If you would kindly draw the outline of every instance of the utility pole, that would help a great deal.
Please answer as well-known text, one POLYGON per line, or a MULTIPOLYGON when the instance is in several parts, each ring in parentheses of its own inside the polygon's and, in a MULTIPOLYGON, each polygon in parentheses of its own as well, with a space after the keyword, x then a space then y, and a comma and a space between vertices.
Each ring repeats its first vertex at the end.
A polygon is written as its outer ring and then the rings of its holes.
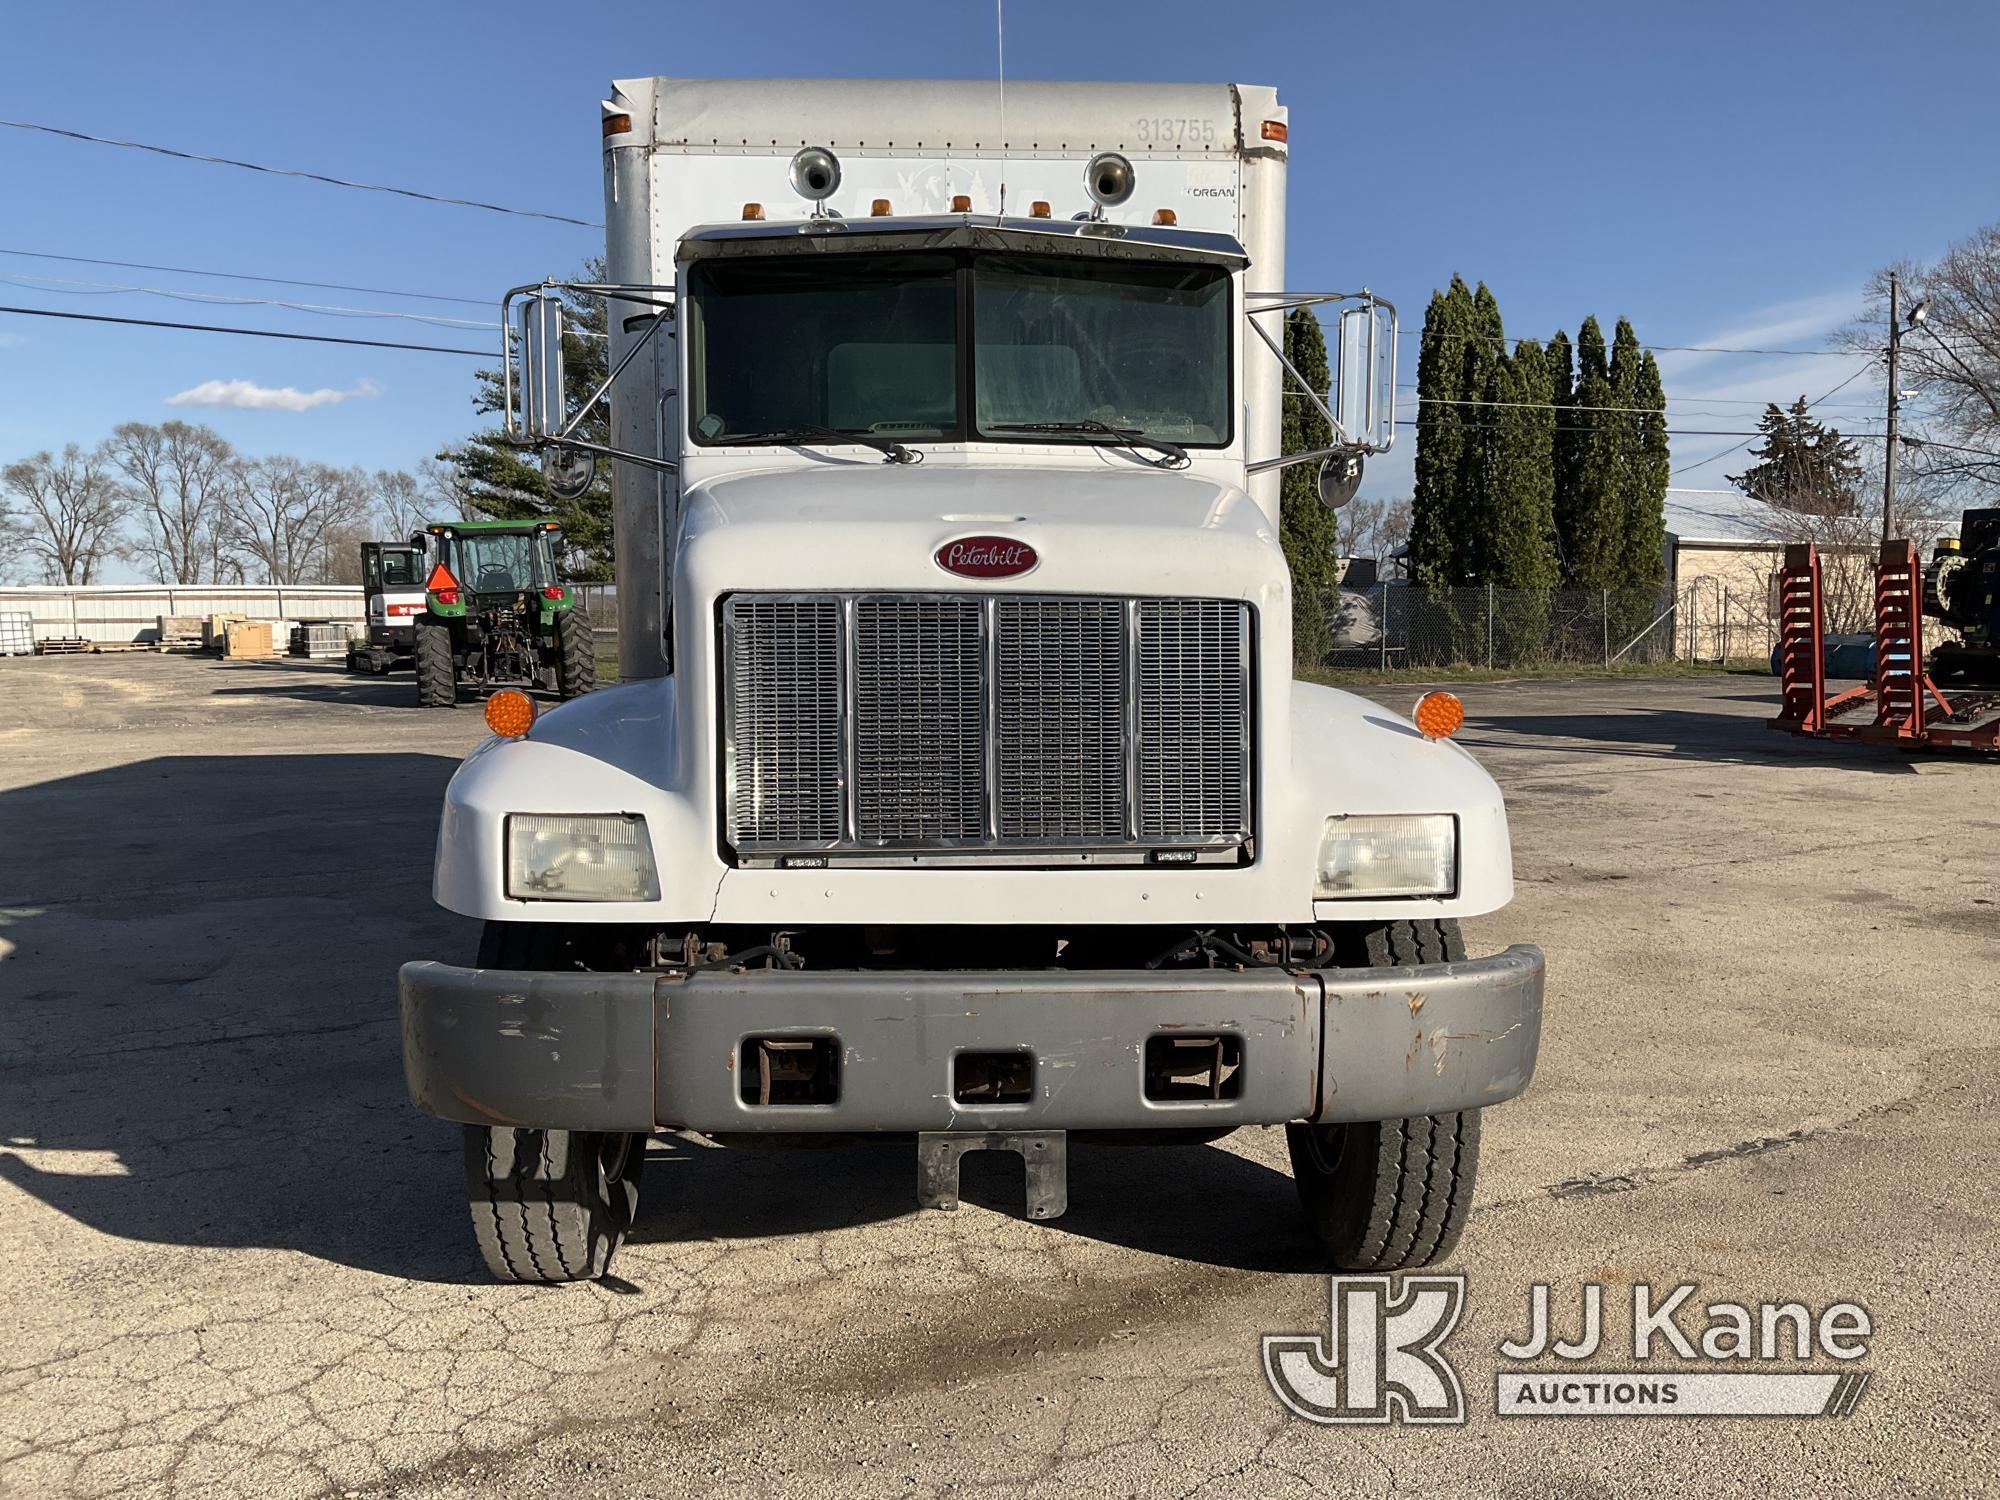
POLYGON ((1899 276, 1892 270, 1889 280, 1888 396, 1881 541, 1885 546, 1894 540, 1894 508, 1898 446, 1899 390, 1899 360, 1901 329, 1899 276))

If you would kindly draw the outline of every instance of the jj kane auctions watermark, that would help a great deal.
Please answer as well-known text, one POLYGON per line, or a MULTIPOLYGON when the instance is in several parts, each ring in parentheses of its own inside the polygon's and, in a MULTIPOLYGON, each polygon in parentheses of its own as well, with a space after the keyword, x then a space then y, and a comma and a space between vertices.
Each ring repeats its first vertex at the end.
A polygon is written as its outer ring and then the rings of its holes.
MULTIPOLYGON (((1549 1283, 1529 1288, 1525 1332, 1496 1346, 1501 1360, 1532 1367, 1502 1370, 1496 1377, 1495 1412, 1502 1417, 1607 1416, 1845 1416, 1855 1408, 1870 1378, 1853 1364, 1865 1358, 1875 1329, 1866 1307, 1841 1301, 1816 1311, 1799 1301, 1697 1302, 1698 1286, 1688 1282, 1663 1291, 1645 1282, 1612 1291, 1587 1281, 1578 1288, 1574 1321, 1559 1326, 1549 1283), (1631 1360, 1632 1369, 1578 1368, 1606 1353, 1631 1360), (1630 1340, 1606 1343, 1613 1327, 1630 1340), (1828 1360, 1837 1368, 1797 1368, 1828 1360)), ((1327 1333, 1266 1334, 1262 1342, 1265 1375, 1277 1397, 1294 1413, 1314 1423, 1463 1424, 1469 1412, 1463 1385, 1445 1347, 1466 1309, 1465 1276, 1333 1277, 1327 1333)))

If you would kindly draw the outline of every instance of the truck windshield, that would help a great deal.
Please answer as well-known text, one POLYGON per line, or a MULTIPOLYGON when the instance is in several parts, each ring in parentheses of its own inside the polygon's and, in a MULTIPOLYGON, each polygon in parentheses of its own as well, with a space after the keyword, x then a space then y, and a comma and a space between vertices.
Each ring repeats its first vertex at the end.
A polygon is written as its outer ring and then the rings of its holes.
POLYGON ((690 271, 687 315, 690 429, 696 444, 834 441, 827 429, 902 439, 1105 442, 1117 429, 1184 446, 1224 446, 1231 440, 1230 277, 1224 267, 1027 254, 932 252, 761 257, 697 263, 690 271))

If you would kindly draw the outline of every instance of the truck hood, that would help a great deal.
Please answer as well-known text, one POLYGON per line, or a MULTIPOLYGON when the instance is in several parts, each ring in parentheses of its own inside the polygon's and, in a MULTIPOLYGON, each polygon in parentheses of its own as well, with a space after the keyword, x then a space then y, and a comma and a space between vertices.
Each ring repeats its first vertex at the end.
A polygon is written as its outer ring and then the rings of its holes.
POLYGON ((845 465, 728 475, 700 485, 686 496, 681 536, 683 603, 699 603, 735 589, 1000 591, 1034 593, 1148 594, 1245 598, 1267 608, 1284 603, 1288 581, 1283 555, 1269 519, 1243 490, 1192 474, 1021 467, 845 465), (1032 547, 1038 561, 1030 572, 1002 579, 963 578, 943 570, 934 555, 953 540, 995 536, 1032 547))

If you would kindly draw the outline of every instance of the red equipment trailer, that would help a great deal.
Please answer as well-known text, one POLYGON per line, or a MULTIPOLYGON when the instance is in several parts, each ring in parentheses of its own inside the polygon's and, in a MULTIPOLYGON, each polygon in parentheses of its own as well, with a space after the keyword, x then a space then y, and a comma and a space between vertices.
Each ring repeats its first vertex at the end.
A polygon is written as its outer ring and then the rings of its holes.
POLYGON ((1811 544, 1788 546, 1780 579, 1781 713, 1768 726, 1802 736, 1855 739, 1920 748, 2000 752, 2000 691, 1954 691, 1949 699, 1930 679, 1923 642, 1923 577, 1913 542, 1884 543, 1875 571, 1875 661, 1872 681, 1827 697, 1821 607, 1821 572, 1817 549, 1811 544))

